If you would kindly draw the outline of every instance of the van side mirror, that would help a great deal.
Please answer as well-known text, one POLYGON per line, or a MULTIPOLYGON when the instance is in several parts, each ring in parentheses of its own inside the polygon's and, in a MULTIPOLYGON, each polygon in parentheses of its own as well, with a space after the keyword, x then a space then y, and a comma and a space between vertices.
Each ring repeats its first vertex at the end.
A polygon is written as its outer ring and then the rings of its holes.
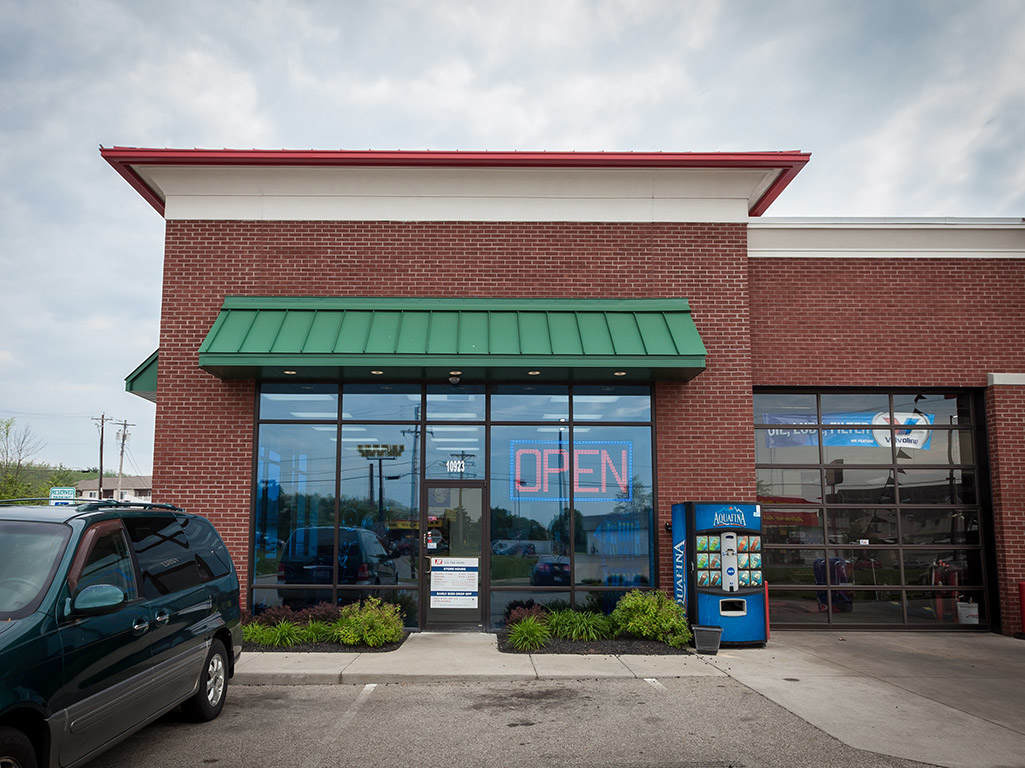
POLYGON ((111 585, 99 584, 86 587, 79 592, 72 601, 71 616, 88 616, 99 615, 114 612, 127 602, 127 594, 119 587, 111 585))

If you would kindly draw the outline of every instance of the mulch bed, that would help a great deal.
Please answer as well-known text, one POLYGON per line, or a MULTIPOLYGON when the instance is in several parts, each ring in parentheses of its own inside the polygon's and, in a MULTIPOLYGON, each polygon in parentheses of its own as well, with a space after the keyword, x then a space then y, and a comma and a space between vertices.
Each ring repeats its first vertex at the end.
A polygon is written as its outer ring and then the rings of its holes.
MULTIPOLYGON (((536 654, 633 655, 685 655, 694 652, 685 648, 675 648, 660 642, 633 638, 620 638, 596 641, 571 641, 552 638, 540 649, 529 653, 536 654)), ((498 633, 498 649, 504 653, 523 653, 510 646, 506 633, 498 633)))
MULTIPOLYGON (((694 652, 686 648, 674 648, 661 642, 631 638, 621 638, 597 641, 570 641, 552 638, 540 649, 529 653, 538 654, 627 655, 685 655, 694 652)), ((300 653, 317 652, 340 653, 386 653, 398 649, 409 635, 407 633, 400 642, 386 644, 378 647, 362 646, 345 646, 335 643, 311 643, 296 645, 288 648, 264 646, 246 642, 243 646, 243 652, 285 652, 300 653)), ((498 648, 500 652, 513 654, 522 653, 511 646, 506 633, 498 633, 498 648)))

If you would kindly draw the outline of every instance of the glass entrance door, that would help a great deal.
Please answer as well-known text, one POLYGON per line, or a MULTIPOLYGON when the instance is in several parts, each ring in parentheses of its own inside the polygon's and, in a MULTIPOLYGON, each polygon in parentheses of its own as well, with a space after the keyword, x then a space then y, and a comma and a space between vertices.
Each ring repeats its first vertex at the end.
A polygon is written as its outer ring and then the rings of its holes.
POLYGON ((425 488, 426 502, 421 523, 421 553, 422 561, 421 604, 424 608, 424 628, 428 630, 467 629, 480 630, 483 626, 484 597, 482 593, 483 513, 483 484, 459 485, 427 483, 425 488))

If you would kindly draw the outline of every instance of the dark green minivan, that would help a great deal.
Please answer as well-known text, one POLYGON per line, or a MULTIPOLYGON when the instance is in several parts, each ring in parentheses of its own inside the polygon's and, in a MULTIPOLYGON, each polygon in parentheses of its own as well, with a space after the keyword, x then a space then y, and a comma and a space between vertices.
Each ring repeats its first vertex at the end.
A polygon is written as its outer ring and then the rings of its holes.
POLYGON ((220 713, 242 644, 238 577, 225 546, 209 521, 169 505, 102 502, 68 506, 0 506, 0 765, 4 768, 64 767, 80 765, 180 704, 191 719, 210 720, 220 713))

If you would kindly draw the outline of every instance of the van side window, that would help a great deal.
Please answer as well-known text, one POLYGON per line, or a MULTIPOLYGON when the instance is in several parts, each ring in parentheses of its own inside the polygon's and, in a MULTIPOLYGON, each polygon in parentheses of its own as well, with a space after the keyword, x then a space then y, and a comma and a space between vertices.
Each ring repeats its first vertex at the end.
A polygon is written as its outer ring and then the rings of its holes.
POLYGON ((174 516, 159 517, 125 517, 124 521, 129 533, 142 576, 143 595, 150 598, 198 586, 200 582, 199 570, 185 533, 174 516))
POLYGON ((92 585, 109 585, 116 586, 126 593, 128 600, 136 599, 137 595, 136 578, 130 551, 121 526, 105 522, 96 526, 96 534, 92 537, 88 537, 83 545, 87 548, 76 575, 74 587, 75 592, 92 585))
POLYGON ((188 539, 196 559, 201 581, 205 582, 225 576, 231 572, 231 560, 226 548, 210 522, 204 519, 193 517, 184 517, 179 519, 188 539))

